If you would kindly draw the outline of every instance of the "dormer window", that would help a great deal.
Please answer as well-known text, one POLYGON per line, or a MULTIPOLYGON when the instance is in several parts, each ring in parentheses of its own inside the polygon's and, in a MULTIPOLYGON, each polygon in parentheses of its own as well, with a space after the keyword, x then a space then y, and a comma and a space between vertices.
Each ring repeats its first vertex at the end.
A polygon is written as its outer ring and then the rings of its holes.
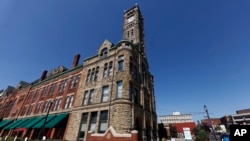
POLYGON ((107 57, 108 49, 107 48, 103 48, 101 52, 100 57, 103 58, 107 57))
POLYGON ((125 48, 129 49, 127 48, 130 48, 128 43, 127 45, 126 43, 125 48))

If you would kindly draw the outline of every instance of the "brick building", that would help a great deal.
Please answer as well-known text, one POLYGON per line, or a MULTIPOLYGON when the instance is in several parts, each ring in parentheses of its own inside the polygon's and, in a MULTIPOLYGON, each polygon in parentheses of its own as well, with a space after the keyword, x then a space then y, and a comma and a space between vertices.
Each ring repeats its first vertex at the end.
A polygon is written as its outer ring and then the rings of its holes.
POLYGON ((182 137, 184 134, 184 128, 189 128, 192 134, 194 133, 192 131, 195 126, 196 126, 195 122, 193 122, 191 114, 182 114, 179 112, 173 112, 173 114, 171 115, 164 115, 160 116, 160 121, 164 128, 166 129, 168 137, 169 136, 173 136, 173 137, 178 135, 182 137), (173 133, 172 129, 174 129, 176 133, 173 133), (173 135, 174 134, 175 134, 177 135, 173 135))
POLYGON ((19 137, 40 138, 44 136, 55 139, 78 140, 129 140, 134 141, 153 140, 157 140, 157 120, 154 91, 154 80, 153 76, 149 71, 149 65, 147 61, 145 44, 144 43, 143 17, 138 6, 136 5, 124 12, 123 35, 122 40, 115 44, 105 40, 99 48, 97 54, 85 59, 82 65, 78 65, 80 55, 75 56, 72 64, 72 68, 68 69, 62 66, 51 70, 48 74, 45 70, 39 79, 31 83, 20 83, 9 95, 0 97, 0 105, 2 110, 0 114, 3 121, 0 124, 0 132, 1 137, 8 135, 9 136, 18 135, 19 137))
POLYGON ((220 118, 210 118, 210 121, 208 119, 203 119, 201 121, 203 125, 205 125, 205 126, 209 126, 209 127, 212 126, 212 127, 216 127, 216 126, 221 124, 221 119, 220 118), (210 122, 211 121, 211 122, 210 122))
POLYGON ((18 134, 19 137, 27 137, 32 139, 41 138, 45 135, 49 138, 63 138, 68 116, 70 114, 75 95, 78 89, 78 84, 80 79, 80 75, 82 71, 82 65, 78 66, 78 62, 80 55, 76 55, 71 69, 69 70, 62 66, 60 66, 56 69, 52 69, 48 75, 46 70, 44 71, 39 79, 31 83, 24 83, 21 81, 13 91, 6 96, 1 97, 2 105, 1 117, 3 120, 0 124, 1 137, 4 136, 12 136, 18 134))

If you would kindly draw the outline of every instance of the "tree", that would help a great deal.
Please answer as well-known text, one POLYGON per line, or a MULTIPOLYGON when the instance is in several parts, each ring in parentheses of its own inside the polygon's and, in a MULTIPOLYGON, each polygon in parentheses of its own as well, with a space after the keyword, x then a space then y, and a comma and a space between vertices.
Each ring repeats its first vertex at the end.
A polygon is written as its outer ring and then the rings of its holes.
POLYGON ((195 141, 204 141, 208 140, 208 136, 206 130, 203 128, 205 127, 200 124, 199 124, 194 128, 193 129, 193 133, 194 133, 196 138, 195 141))

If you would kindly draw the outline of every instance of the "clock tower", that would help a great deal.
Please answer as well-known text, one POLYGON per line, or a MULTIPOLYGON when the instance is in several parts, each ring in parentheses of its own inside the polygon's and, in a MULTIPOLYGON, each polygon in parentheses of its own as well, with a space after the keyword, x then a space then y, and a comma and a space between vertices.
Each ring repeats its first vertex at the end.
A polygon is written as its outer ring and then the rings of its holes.
POLYGON ((137 46, 138 46, 140 52, 144 54, 145 56, 145 52, 144 35, 144 27, 143 18, 139 8, 137 4, 135 6, 128 10, 125 10, 124 13, 124 17, 123 15, 124 20, 123 29, 123 39, 131 41, 131 42, 137 46))

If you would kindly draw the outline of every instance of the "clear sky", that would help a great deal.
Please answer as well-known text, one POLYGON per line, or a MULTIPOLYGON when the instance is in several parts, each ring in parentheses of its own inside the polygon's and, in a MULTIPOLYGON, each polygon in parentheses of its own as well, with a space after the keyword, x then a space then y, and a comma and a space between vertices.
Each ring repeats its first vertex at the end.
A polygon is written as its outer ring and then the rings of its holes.
POLYGON ((157 111, 158 116, 171 114, 175 111, 179 111, 182 113, 192 113, 194 120, 202 119, 205 115, 203 107, 205 103, 212 117, 220 117, 230 114, 234 114, 236 110, 250 108, 250 16, 250 0, 244 0, 163 0, 151 1, 140 0, 136 1, 132 0, 30 0, 0 0, 0 89, 4 89, 9 85, 16 86, 20 80, 31 82, 40 77, 43 70, 50 70, 62 64, 70 69, 75 53, 81 54, 81 64, 85 58, 96 54, 97 50, 105 39, 107 39, 115 44, 122 38, 123 11, 130 8, 136 3, 138 3, 144 18, 147 55, 151 71, 154 76, 157 111))

